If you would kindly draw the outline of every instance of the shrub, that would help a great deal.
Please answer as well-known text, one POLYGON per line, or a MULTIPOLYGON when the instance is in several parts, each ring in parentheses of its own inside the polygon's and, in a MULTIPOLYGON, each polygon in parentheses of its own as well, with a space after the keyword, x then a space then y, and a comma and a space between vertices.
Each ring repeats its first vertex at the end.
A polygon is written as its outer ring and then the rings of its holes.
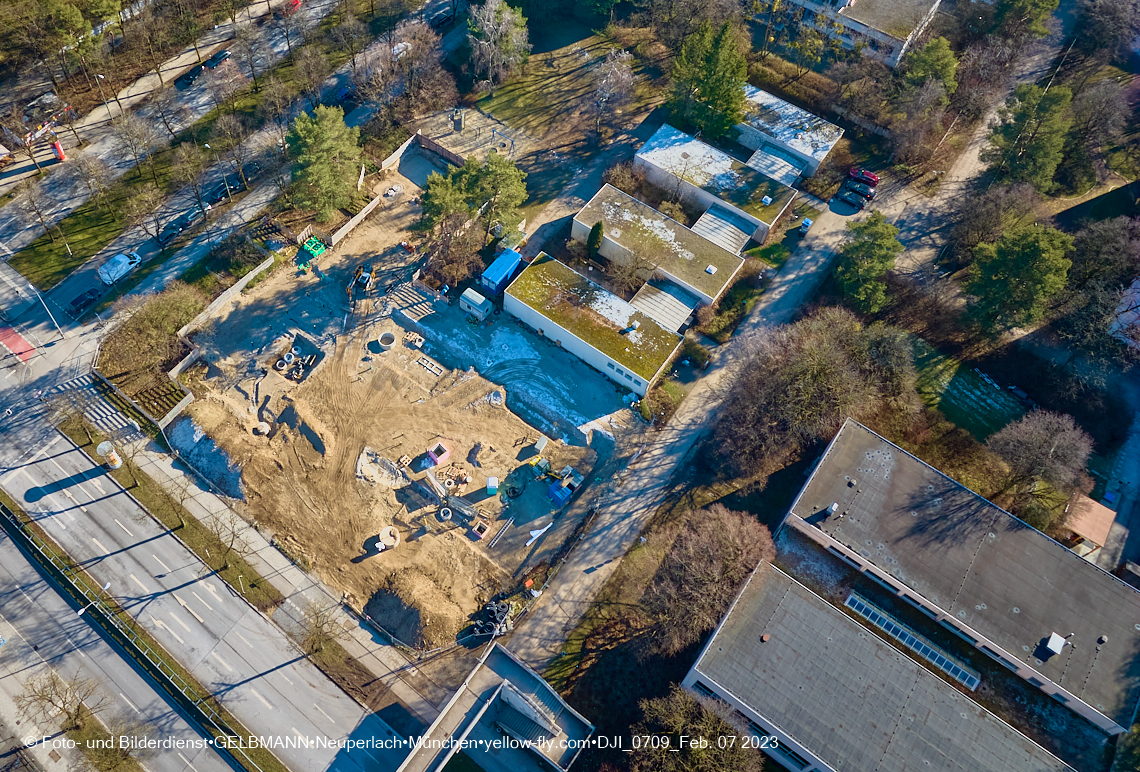
POLYGON ((663 214, 684 225, 689 226, 687 214, 681 204, 673 201, 663 201, 657 208, 663 214))
POLYGON ((604 224, 600 219, 592 228, 589 235, 587 243, 587 250, 591 259, 596 259, 604 237, 604 224))
MULTIPOLYGON (((711 358, 711 352, 707 348, 691 338, 686 337, 681 350, 681 356, 690 360, 695 367, 703 368, 707 366, 711 358)), ((710 307, 704 306, 702 310, 710 307)))
POLYGON ((635 167, 632 162, 621 162, 610 167, 603 174, 603 181, 632 196, 636 196, 645 178, 643 172, 635 167))

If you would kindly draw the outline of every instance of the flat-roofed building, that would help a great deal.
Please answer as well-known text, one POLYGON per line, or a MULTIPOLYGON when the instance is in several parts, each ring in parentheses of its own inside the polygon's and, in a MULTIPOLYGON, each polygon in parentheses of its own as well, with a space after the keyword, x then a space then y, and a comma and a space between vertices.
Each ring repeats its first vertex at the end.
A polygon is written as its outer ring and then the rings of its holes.
POLYGON ((856 422, 847 420, 827 449, 780 527, 791 528, 858 569, 1106 733, 1123 734, 1134 722, 1140 695, 1140 592, 856 422))
POLYGON ((852 49, 861 44, 866 47, 865 53, 879 57, 890 67, 895 67, 931 22, 938 10, 941 0, 830 0, 826 1, 808 0, 789 0, 804 9, 802 23, 820 28, 826 28, 817 22, 817 17, 823 17, 840 25, 839 40, 844 48, 852 49))
MULTIPOLYGON (((843 135, 843 129, 812 113, 751 85, 745 84, 744 121, 737 125, 739 144, 756 152, 748 165, 758 168, 765 164, 774 170, 786 166, 794 168, 796 176, 810 177, 814 175, 820 165, 843 135)), ((776 172, 767 175, 779 179, 776 172)), ((795 181, 784 184, 794 185, 795 181)))

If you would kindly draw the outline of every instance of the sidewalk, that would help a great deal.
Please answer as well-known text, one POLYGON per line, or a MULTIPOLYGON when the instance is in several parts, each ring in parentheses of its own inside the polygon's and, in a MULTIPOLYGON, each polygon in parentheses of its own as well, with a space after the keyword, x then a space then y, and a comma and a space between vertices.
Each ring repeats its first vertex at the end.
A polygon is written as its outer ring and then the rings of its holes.
MULTIPOLYGON (((341 620, 351 632, 350 637, 340 642, 346 651, 370 671, 413 713, 426 724, 430 724, 439 713, 436 706, 441 700, 431 701, 399 675, 404 672, 419 676, 414 666, 398 649, 380 640, 380 636, 363 627, 359 620, 345 611, 334 594, 316 579, 308 575, 270 544, 261 532, 247 525, 241 537, 249 549, 246 560, 287 599, 274 615, 273 621, 288 632, 299 628, 306 606, 311 603, 323 607, 337 605, 341 620), (283 624, 282 613, 289 623, 283 624)), ((201 522, 208 523, 229 506, 213 492, 202 490, 194 477, 177 468, 172 458, 147 440, 136 440, 149 446, 138 453, 134 460, 141 470, 169 491, 179 486, 181 480, 187 479, 194 494, 186 503, 187 510, 201 522)))

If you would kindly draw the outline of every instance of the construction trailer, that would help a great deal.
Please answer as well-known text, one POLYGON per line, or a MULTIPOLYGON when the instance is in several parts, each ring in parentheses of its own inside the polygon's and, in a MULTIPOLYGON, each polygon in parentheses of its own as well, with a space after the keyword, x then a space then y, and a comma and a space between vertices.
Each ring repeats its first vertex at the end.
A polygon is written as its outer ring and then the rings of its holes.
POLYGON ((524 261, 521 254, 511 248, 503 251, 497 259, 486 269, 481 278, 481 287, 492 296, 496 296, 502 293, 515 277, 524 261))
POLYGON ((459 305, 462 310, 482 323, 493 311, 493 305, 491 301, 480 294, 472 288, 468 288, 461 294, 459 305))

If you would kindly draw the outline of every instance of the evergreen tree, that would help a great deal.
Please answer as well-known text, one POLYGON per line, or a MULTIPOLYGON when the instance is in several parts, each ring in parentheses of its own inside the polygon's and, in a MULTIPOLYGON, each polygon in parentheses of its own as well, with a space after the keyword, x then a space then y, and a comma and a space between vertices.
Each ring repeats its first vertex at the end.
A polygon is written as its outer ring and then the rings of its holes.
POLYGON ((337 209, 347 206, 353 199, 361 155, 359 144, 360 129, 347 127, 341 107, 316 106, 311 116, 303 113, 296 118, 287 138, 290 155, 294 162, 293 178, 297 185, 297 201, 300 206, 315 210, 320 221, 328 221, 337 209))
POLYGON ((952 95, 957 88, 956 75, 958 61, 948 41, 941 36, 931 40, 921 48, 910 51, 904 59, 904 80, 910 88, 920 88, 927 80, 934 79, 941 83, 947 95, 952 95))
POLYGON ((426 181, 422 198, 422 215, 417 227, 421 230, 431 232, 441 227, 444 231, 465 223, 480 213, 484 219, 485 239, 493 227, 500 225, 505 231, 515 227, 521 219, 518 209, 528 196, 525 181, 526 174, 517 168, 510 160, 498 154, 490 154, 485 162, 481 163, 473 157, 467 159, 463 167, 451 169, 447 175, 431 173, 426 181), (453 216, 458 214, 464 215, 461 219, 453 216))
POLYGON ((887 271, 893 269, 897 256, 903 252, 903 246, 897 239, 899 229, 886 221, 882 213, 876 209, 868 219, 860 223, 847 223, 847 229, 853 236, 841 249, 836 275, 845 293, 859 310, 868 313, 876 313, 886 304, 886 286, 882 279, 887 271))
POLYGON ((1067 86, 1055 86, 1046 91, 1033 84, 1024 84, 1016 87, 1013 94, 999 111, 999 119, 991 128, 988 138, 991 147, 983 151, 982 158, 1002 180, 1030 183, 1040 191, 1048 191, 1052 186, 1057 167, 1063 157, 1065 141, 1071 122, 1069 107, 1073 96, 1067 86))
POLYGON ((980 243, 974 250, 974 260, 965 287, 977 300, 971 311, 976 320, 989 330, 996 331, 1036 323, 1045 316, 1048 301, 1066 287, 1071 262, 1066 256, 1073 246, 1073 238, 1053 228, 1032 225, 1006 232, 996 243, 980 243))
POLYGON ((1025 35, 1044 37, 1050 34, 1046 24, 1058 6, 1058 0, 997 0, 994 5, 994 16, 997 30, 1003 37, 1013 38, 1025 35))
POLYGON ((592 228, 588 236, 587 245, 588 254, 591 259, 596 259, 604 237, 604 225, 601 219, 592 228))
POLYGON ((730 23, 725 23, 715 35, 707 22, 686 38, 673 69, 673 91, 669 101, 670 109, 679 122, 693 126, 711 137, 722 137, 735 125, 743 121, 744 91, 747 75, 747 62, 738 42, 737 31, 730 23))

